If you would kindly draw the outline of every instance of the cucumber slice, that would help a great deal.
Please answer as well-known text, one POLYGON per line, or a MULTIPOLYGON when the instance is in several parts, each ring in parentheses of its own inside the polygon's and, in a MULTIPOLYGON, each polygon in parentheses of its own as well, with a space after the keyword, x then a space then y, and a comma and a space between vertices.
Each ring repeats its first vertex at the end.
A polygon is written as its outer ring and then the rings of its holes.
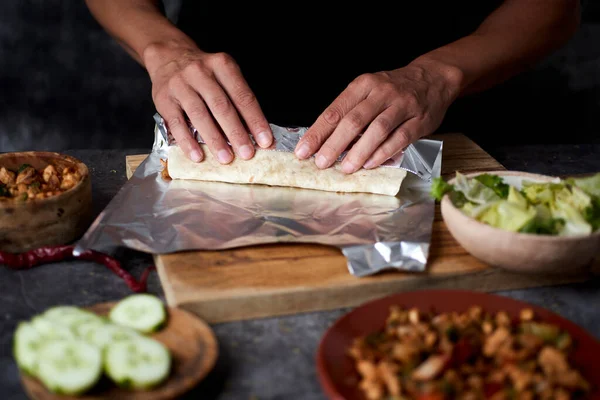
POLYGON ((129 340, 138 340, 138 338, 142 337, 137 331, 124 327, 108 323, 98 327, 95 329, 90 329, 86 335, 81 337, 82 339, 100 349, 105 349, 105 347, 111 343, 129 340))
POLYGON ((99 349, 79 339, 73 340, 57 340, 49 341, 40 348, 37 375, 44 385, 51 391, 58 394, 77 395, 84 393, 96 384, 102 375, 102 355, 99 349))
POLYGON ((113 322, 120 325, 132 328, 143 333, 147 333, 155 331, 162 327, 166 320, 166 313, 165 308, 161 300, 152 295, 146 294, 135 294, 127 297, 114 306, 110 312, 109 319, 113 322))
POLYGON ((133 389, 150 389, 160 384, 168 377, 171 366, 171 356, 168 350, 162 343, 150 338, 141 336, 139 339, 112 343, 106 348, 105 357, 105 371, 109 378, 121 387, 133 389))
POLYGON ((99 329, 103 329, 103 327, 109 323, 104 320, 100 319, 95 319, 86 321, 76 325, 73 329, 78 337, 88 341, 90 336, 95 330, 99 329))
POLYGON ((74 306, 60 305, 62 306, 55 306, 48 309, 42 314, 50 319, 61 318, 66 316, 75 315, 80 315, 86 312, 82 309, 78 307, 74 306))
POLYGON ((57 306, 47 310, 43 315, 45 318, 64 325, 75 330, 78 325, 91 321, 102 320, 102 318, 91 312, 72 306, 57 306))
POLYGON ((73 331, 66 326, 62 324, 53 321, 41 315, 38 315, 31 320, 32 326, 39 332, 40 336, 44 339, 64 339, 66 340, 75 339, 75 335, 73 331))
POLYGON ((13 339, 13 353, 18 367, 27 374, 35 376, 38 358, 38 351, 42 338, 39 332, 35 329, 31 323, 27 322, 20 322, 15 332, 13 339))

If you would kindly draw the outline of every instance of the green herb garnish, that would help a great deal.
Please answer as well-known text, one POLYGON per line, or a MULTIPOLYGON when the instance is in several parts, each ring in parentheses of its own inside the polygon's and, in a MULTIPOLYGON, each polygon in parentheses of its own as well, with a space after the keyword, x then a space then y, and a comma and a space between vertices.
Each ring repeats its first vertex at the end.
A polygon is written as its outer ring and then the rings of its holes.
POLYGON ((26 168, 31 167, 31 166, 32 165, 24 163, 26 164, 23 164, 19 167, 18 172, 19 173, 23 172, 26 168))

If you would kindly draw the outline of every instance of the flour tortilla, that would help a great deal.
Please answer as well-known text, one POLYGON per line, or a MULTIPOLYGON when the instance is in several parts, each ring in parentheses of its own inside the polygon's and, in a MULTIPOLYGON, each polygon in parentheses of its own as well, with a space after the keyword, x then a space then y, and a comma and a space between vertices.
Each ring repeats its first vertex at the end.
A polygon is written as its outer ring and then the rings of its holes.
POLYGON ((235 158, 232 163, 225 165, 219 163, 205 145, 201 144, 205 157, 200 163, 195 163, 187 158, 179 146, 172 146, 169 151, 168 168, 169 176, 173 179, 180 179, 224 182, 240 184, 258 184, 274 186, 292 187, 334 192, 359 192, 395 196, 398 192, 407 172, 401 168, 381 167, 369 170, 362 169, 352 174, 346 174, 341 171, 341 163, 337 162, 330 168, 322 170, 316 167, 313 159, 303 160, 298 160, 293 153, 258 149, 252 159, 246 160, 235 158))

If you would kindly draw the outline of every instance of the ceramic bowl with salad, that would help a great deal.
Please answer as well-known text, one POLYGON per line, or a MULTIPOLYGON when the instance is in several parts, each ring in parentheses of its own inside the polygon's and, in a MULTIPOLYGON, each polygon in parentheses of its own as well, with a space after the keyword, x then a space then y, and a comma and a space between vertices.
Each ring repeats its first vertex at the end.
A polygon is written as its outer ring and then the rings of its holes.
POLYGON ((438 177, 433 183, 431 193, 434 198, 440 201, 442 216, 450 232, 460 245, 475 257, 488 264, 519 272, 553 272, 568 273, 589 266, 600 252, 600 173, 584 177, 561 178, 514 171, 493 171, 480 173, 464 174, 458 172, 450 181, 438 177))

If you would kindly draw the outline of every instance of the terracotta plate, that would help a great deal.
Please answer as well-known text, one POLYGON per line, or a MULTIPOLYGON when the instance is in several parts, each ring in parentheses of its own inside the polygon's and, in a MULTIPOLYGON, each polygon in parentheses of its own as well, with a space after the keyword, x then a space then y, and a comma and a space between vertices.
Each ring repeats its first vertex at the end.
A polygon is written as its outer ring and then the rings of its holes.
MULTIPOLYGON (((424 309, 434 308, 438 312, 466 311, 471 305, 478 305, 488 312, 506 311, 512 318, 517 318, 520 310, 524 308, 531 308, 539 319, 555 324, 568 331, 572 336, 577 346, 573 353, 573 362, 592 385, 600 384, 600 369, 597 364, 600 357, 600 342, 577 325, 543 308, 502 296, 478 292, 455 290, 425 290, 400 293, 369 302, 348 313, 335 322, 324 335, 319 346, 317 356, 317 368, 320 382, 324 391, 330 399, 365 400, 358 387, 358 375, 355 373, 351 358, 347 356, 346 352, 355 337, 365 335, 382 328, 389 313, 389 306, 394 305, 424 309)), ((600 393, 596 387, 592 397, 596 399, 600 398, 600 393)))
MULTIPOLYGON (((134 391, 120 389, 106 378, 102 378, 100 382, 86 394, 77 397, 56 395, 48 391, 39 380, 27 376, 21 375, 22 382, 29 397, 38 400, 86 400, 115 399, 126 400, 130 399, 141 400, 151 400, 179 398, 182 394, 196 386, 212 369, 218 356, 218 346, 214 333, 207 324, 189 312, 175 308, 168 308, 169 318, 167 326, 151 336, 167 346, 173 357, 173 366, 170 377, 161 385, 152 390, 146 391, 134 391)), ((100 315, 107 315, 110 310, 116 303, 101 303, 88 309, 100 315)))

